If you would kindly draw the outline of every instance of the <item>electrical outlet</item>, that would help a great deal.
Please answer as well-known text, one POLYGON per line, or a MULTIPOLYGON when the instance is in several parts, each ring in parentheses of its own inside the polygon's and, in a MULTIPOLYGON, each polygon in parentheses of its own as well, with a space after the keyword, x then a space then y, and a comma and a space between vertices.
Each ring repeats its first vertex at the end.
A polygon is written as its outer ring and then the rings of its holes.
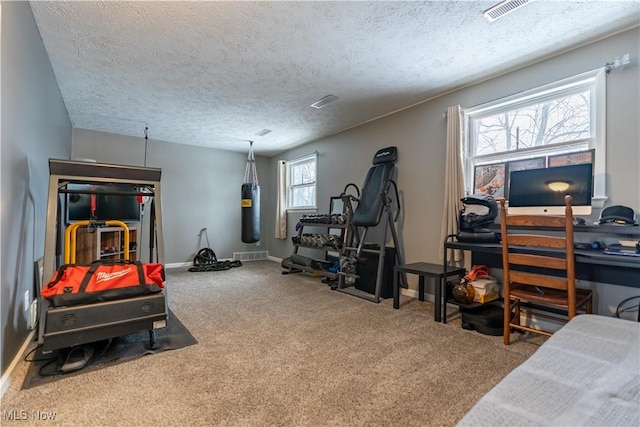
POLYGON ((24 310, 25 312, 29 310, 30 308, 30 291, 28 290, 26 290, 24 296, 24 310))
POLYGON ((35 329, 35 328, 37 324, 38 314, 38 301, 39 300, 35 299, 31 302, 30 309, 30 328, 31 330, 35 329))

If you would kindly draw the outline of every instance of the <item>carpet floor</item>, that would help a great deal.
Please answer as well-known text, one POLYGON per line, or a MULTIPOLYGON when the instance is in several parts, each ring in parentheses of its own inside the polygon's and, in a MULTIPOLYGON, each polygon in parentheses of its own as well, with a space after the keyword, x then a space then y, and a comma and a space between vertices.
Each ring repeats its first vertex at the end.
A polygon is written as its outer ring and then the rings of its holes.
POLYGON ((130 425, 321 426, 441 426, 455 425, 480 397, 537 349, 541 342, 524 335, 505 348, 500 338, 462 329, 457 318, 445 324, 433 322, 433 304, 403 297, 402 308, 394 310, 390 299, 377 304, 332 290, 317 278, 302 274, 282 275, 279 264, 269 261, 255 261, 227 271, 191 273, 183 269, 167 271, 168 305, 199 343, 195 345, 129 361, 24 390, 20 388, 30 365, 26 361, 18 365, 14 379, 2 399, 2 411, 24 411, 31 422, 39 412, 55 413, 55 419, 47 424, 90 426, 130 425))

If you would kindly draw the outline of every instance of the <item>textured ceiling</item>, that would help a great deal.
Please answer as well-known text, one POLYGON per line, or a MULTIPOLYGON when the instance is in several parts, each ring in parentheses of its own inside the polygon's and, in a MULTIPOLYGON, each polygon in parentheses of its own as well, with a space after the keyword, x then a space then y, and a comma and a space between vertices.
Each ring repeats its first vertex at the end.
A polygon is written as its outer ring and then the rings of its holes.
POLYGON ((143 137, 145 124, 152 139, 246 152, 251 139, 257 154, 272 155, 292 147, 336 133, 456 88, 638 23, 640 19, 640 0, 618 1, 535 1, 491 24, 480 14, 495 1, 446 1, 406 2, 362 1, 319 2, 96 2, 31 2, 32 9, 74 127, 143 137), (340 98, 322 109, 310 108, 310 104, 330 93, 340 98), (261 137, 254 135, 266 127, 273 132, 261 137))

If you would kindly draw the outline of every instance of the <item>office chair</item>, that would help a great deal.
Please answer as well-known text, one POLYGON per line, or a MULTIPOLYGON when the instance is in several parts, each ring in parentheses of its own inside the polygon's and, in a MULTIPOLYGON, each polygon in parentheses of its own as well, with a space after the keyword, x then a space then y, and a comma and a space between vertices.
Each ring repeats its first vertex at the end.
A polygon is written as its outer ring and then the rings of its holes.
POLYGON ((573 217, 571 203, 571 196, 567 195, 565 199, 565 216, 507 215, 505 208, 505 199, 500 199, 503 268, 504 324, 504 345, 510 345, 510 333, 512 329, 552 336, 550 332, 522 325, 520 321, 521 302, 532 303, 537 310, 546 311, 546 317, 568 321, 576 315, 578 310, 583 310, 587 313, 592 313, 592 290, 576 289, 575 282, 575 267, 573 233, 573 217), (558 228, 558 235, 528 234, 526 228, 543 231, 558 228), (566 317, 557 315, 566 313, 566 317))

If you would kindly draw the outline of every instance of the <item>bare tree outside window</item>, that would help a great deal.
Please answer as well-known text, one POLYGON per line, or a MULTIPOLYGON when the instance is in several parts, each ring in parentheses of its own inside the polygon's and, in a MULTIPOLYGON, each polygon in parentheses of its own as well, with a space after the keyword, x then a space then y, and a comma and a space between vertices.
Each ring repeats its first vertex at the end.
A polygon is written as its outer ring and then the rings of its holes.
POLYGON ((307 187, 297 187, 293 188, 292 193, 292 206, 303 207, 314 206, 315 202, 315 186, 309 186, 307 187))
POLYGON ((590 93, 588 89, 582 92, 527 106, 523 106, 497 114, 477 119, 474 124, 477 131, 476 150, 474 155, 484 155, 515 151, 529 148, 545 146, 590 138, 591 134, 590 93))

